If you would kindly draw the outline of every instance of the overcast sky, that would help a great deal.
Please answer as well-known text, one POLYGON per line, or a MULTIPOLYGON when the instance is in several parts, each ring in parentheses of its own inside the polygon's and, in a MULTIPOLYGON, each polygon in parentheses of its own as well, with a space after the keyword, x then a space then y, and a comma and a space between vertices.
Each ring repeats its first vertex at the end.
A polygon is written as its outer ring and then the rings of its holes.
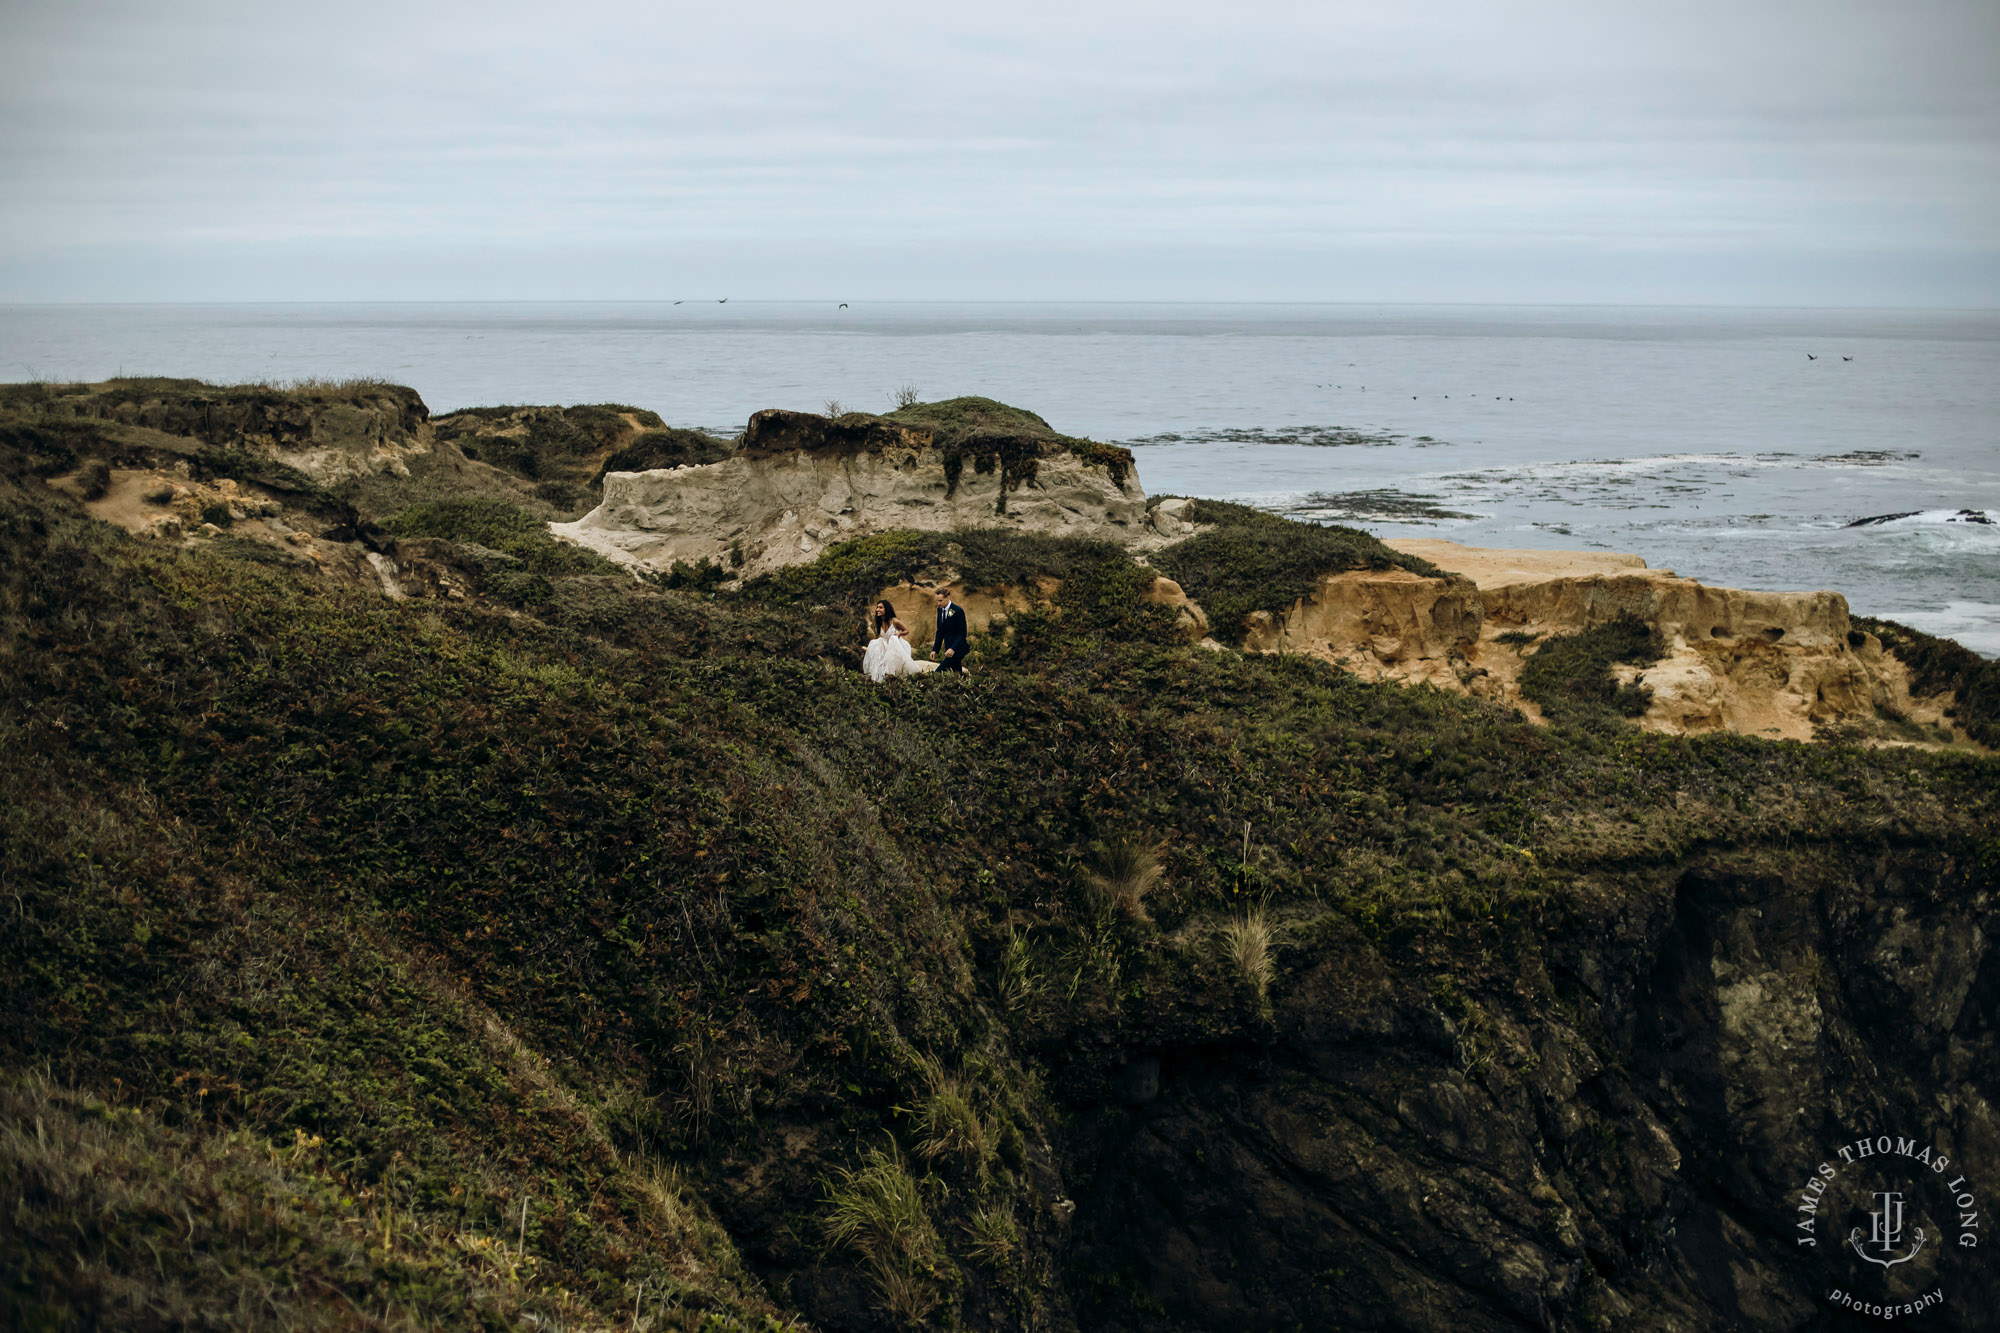
POLYGON ((603 298, 1211 299, 2000 305, 2000 0, 1337 3, 839 3, 835 0, 677 3, 117 3, 0 0, 0 300, 596 299, 603 298))

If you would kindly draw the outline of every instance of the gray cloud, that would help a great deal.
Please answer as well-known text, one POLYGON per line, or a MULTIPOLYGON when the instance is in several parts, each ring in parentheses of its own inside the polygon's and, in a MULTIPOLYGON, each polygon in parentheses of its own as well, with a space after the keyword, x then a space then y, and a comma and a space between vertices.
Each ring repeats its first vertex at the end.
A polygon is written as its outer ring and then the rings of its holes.
POLYGON ((2000 302, 2000 7, 1987 3, 1508 4, 1016 4, 978 8, 893 3, 561 6, 370 4, 316 8, 224 3, 28 5, 15 1, 0 19, 10 76, 0 83, 0 296, 14 299, 673 296, 723 283, 742 296, 1290 296, 1302 299, 1634 299, 2000 302))

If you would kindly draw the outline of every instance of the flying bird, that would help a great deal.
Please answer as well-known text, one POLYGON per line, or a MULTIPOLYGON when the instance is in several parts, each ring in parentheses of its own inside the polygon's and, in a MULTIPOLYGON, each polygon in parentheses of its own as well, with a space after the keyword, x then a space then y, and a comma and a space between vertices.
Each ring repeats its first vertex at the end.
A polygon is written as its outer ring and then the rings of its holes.
POLYGON ((1843 355, 1841 359, 1845 362, 1851 362, 1854 360, 1853 356, 1847 355, 1843 355))
POLYGON ((1808 353, 1806 354, 1809 361, 1818 359, 1815 354, 1808 353))
POLYGON ((718 304, 726 304, 729 298, 721 298, 718 300, 718 304))
POLYGON ((676 306, 680 304, 684 303, 683 300, 675 300, 672 304, 676 306))
POLYGON ((840 303, 838 308, 843 310, 849 308, 847 303, 840 303))

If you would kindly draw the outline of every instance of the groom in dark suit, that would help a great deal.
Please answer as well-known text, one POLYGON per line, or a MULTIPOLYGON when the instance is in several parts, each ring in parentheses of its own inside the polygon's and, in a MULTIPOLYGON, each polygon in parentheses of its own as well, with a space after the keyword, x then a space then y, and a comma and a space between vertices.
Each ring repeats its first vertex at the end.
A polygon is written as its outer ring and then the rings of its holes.
POLYGON ((963 671, 968 649, 966 613, 953 603, 948 588, 938 588, 935 592, 937 611, 937 625, 933 648, 933 653, 942 671, 963 671))

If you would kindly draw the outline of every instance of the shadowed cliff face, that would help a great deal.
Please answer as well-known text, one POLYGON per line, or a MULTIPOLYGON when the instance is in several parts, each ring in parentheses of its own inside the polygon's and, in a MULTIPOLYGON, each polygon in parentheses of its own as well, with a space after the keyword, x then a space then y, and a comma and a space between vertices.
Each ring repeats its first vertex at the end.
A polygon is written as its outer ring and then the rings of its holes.
POLYGON ((1799 1188, 1845 1144, 1886 1131, 1936 1145, 1976 1178, 2000 1156, 1991 1101, 2000 1071, 1993 1039, 1990 880, 1959 863, 1913 849, 1854 866, 1835 856, 1739 853, 1623 884, 1549 946, 1549 975, 1518 975, 1500 959, 1472 992, 1414 989, 1356 941, 1333 942, 1276 1005, 1263 1043, 1222 1057, 1205 1048, 1163 1051, 1164 1090, 1146 1105, 1085 1116, 1073 1273, 1086 1275, 1085 1326, 1109 1328, 1682 1329, 1829 1327, 1828 1290, 1908 1300, 1942 1285, 1949 1298, 1921 1327, 1981 1329, 2000 1287, 1993 1255, 1956 1244, 1960 1215, 1937 1188, 1919 1200, 1935 1244, 1889 1278, 1857 1260, 1843 1241, 1867 1216, 1826 1206, 1813 1248, 1798 1245, 1799 1188))

